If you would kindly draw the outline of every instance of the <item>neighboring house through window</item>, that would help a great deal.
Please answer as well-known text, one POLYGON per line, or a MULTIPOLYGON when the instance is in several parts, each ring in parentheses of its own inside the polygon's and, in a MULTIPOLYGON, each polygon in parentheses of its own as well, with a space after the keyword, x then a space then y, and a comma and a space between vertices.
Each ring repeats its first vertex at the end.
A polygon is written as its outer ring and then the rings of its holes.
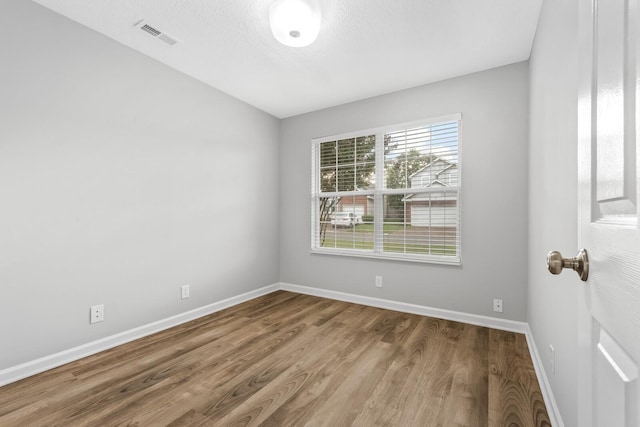
POLYGON ((312 140, 312 252, 455 264, 460 264, 460 180, 459 131, 461 115, 450 116, 408 124, 387 127, 312 140))

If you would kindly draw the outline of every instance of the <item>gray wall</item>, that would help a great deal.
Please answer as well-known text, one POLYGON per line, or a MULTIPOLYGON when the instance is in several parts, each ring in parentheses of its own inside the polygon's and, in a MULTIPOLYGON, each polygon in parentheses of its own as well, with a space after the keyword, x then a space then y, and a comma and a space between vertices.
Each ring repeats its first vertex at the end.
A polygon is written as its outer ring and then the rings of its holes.
POLYGON ((499 315, 492 312, 492 299, 504 299, 504 318, 522 321, 526 320, 527 231, 528 62, 516 64, 290 118, 282 120, 281 131, 280 177, 281 281, 290 283, 393 300, 482 315, 499 315), (346 257, 310 253, 310 222, 311 138, 439 116, 458 112, 462 113, 462 266, 458 267, 346 257), (377 289, 374 285, 375 275, 383 275, 383 289, 377 289))
POLYGON ((277 282, 279 277, 277 213, 279 120, 209 87, 27 0, 3 0, 0 4, 0 146, 0 344, 0 369, 5 368, 277 282), (89 305, 105 304, 106 322, 89 326, 89 305), (192 298, 180 301, 179 286, 190 283, 192 298))
POLYGON ((545 268, 546 253, 557 249, 566 256, 575 256, 578 250, 577 243, 577 55, 578 46, 577 13, 577 0, 544 1, 530 63, 530 94, 529 217, 529 259, 528 320, 563 419, 566 426, 577 426, 577 312, 578 290, 584 284, 573 274, 565 273, 559 276, 551 276, 545 268), (555 375, 551 371, 549 345, 554 345, 556 356, 555 375))
POLYGON ((576 425, 576 280, 568 275, 551 277, 544 267, 544 255, 553 248, 569 255, 576 251, 576 122, 576 0, 545 1, 530 63, 516 64, 299 116, 280 121, 28 1, 4 0, 0 5, 0 54, 4 66, 0 67, 0 269, 0 343, 0 369, 43 356, 280 281, 490 316, 493 297, 505 300, 504 318, 529 321, 566 425, 576 425), (315 137, 454 113, 463 113, 462 267, 454 267, 310 254, 310 140, 315 137), (88 325, 88 306, 102 303, 106 305, 106 322, 88 325), (556 374, 552 374, 547 354, 550 343, 556 348, 556 374), (192 298, 180 301, 179 285, 191 284, 192 298), (529 262, 499 262, 497 253, 529 262), (383 289, 374 288, 375 275, 383 275, 383 289), (565 190, 555 191, 559 181, 565 190))

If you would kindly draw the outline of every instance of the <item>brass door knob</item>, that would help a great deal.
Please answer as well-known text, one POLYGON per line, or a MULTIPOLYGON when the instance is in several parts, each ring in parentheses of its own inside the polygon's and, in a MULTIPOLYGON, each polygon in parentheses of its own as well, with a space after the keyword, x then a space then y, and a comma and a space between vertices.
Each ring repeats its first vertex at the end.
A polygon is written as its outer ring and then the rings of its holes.
POLYGON ((586 281, 589 273, 589 264, 588 255, 586 249, 581 249, 576 257, 572 258, 563 258, 559 251, 551 251, 547 256, 547 263, 548 269, 551 273, 556 275, 561 273, 564 268, 570 268, 577 272, 582 281, 586 281))

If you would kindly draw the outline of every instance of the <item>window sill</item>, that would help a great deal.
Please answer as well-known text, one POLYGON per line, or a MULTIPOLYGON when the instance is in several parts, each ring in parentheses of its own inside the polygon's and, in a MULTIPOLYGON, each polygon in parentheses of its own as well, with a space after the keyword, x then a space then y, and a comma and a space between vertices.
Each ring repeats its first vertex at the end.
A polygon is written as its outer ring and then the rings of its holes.
POLYGON ((312 254, 328 255, 354 257, 395 261, 414 262, 428 264, 448 265, 457 266, 461 266, 461 260, 459 256, 444 257, 440 256, 430 256, 405 254, 379 253, 368 251, 316 248, 312 248, 310 252, 312 254))

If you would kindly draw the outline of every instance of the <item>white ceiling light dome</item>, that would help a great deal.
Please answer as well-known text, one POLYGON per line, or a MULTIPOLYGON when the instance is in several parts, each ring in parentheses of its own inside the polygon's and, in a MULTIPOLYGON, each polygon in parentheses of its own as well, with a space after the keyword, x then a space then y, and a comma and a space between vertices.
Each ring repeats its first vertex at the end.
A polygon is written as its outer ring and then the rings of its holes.
POLYGON ((285 45, 293 47, 301 47, 308 46, 316 40, 320 29, 321 21, 321 15, 319 6, 315 0, 277 0, 269 7, 269 17, 271 29, 274 36, 279 42, 285 45))

